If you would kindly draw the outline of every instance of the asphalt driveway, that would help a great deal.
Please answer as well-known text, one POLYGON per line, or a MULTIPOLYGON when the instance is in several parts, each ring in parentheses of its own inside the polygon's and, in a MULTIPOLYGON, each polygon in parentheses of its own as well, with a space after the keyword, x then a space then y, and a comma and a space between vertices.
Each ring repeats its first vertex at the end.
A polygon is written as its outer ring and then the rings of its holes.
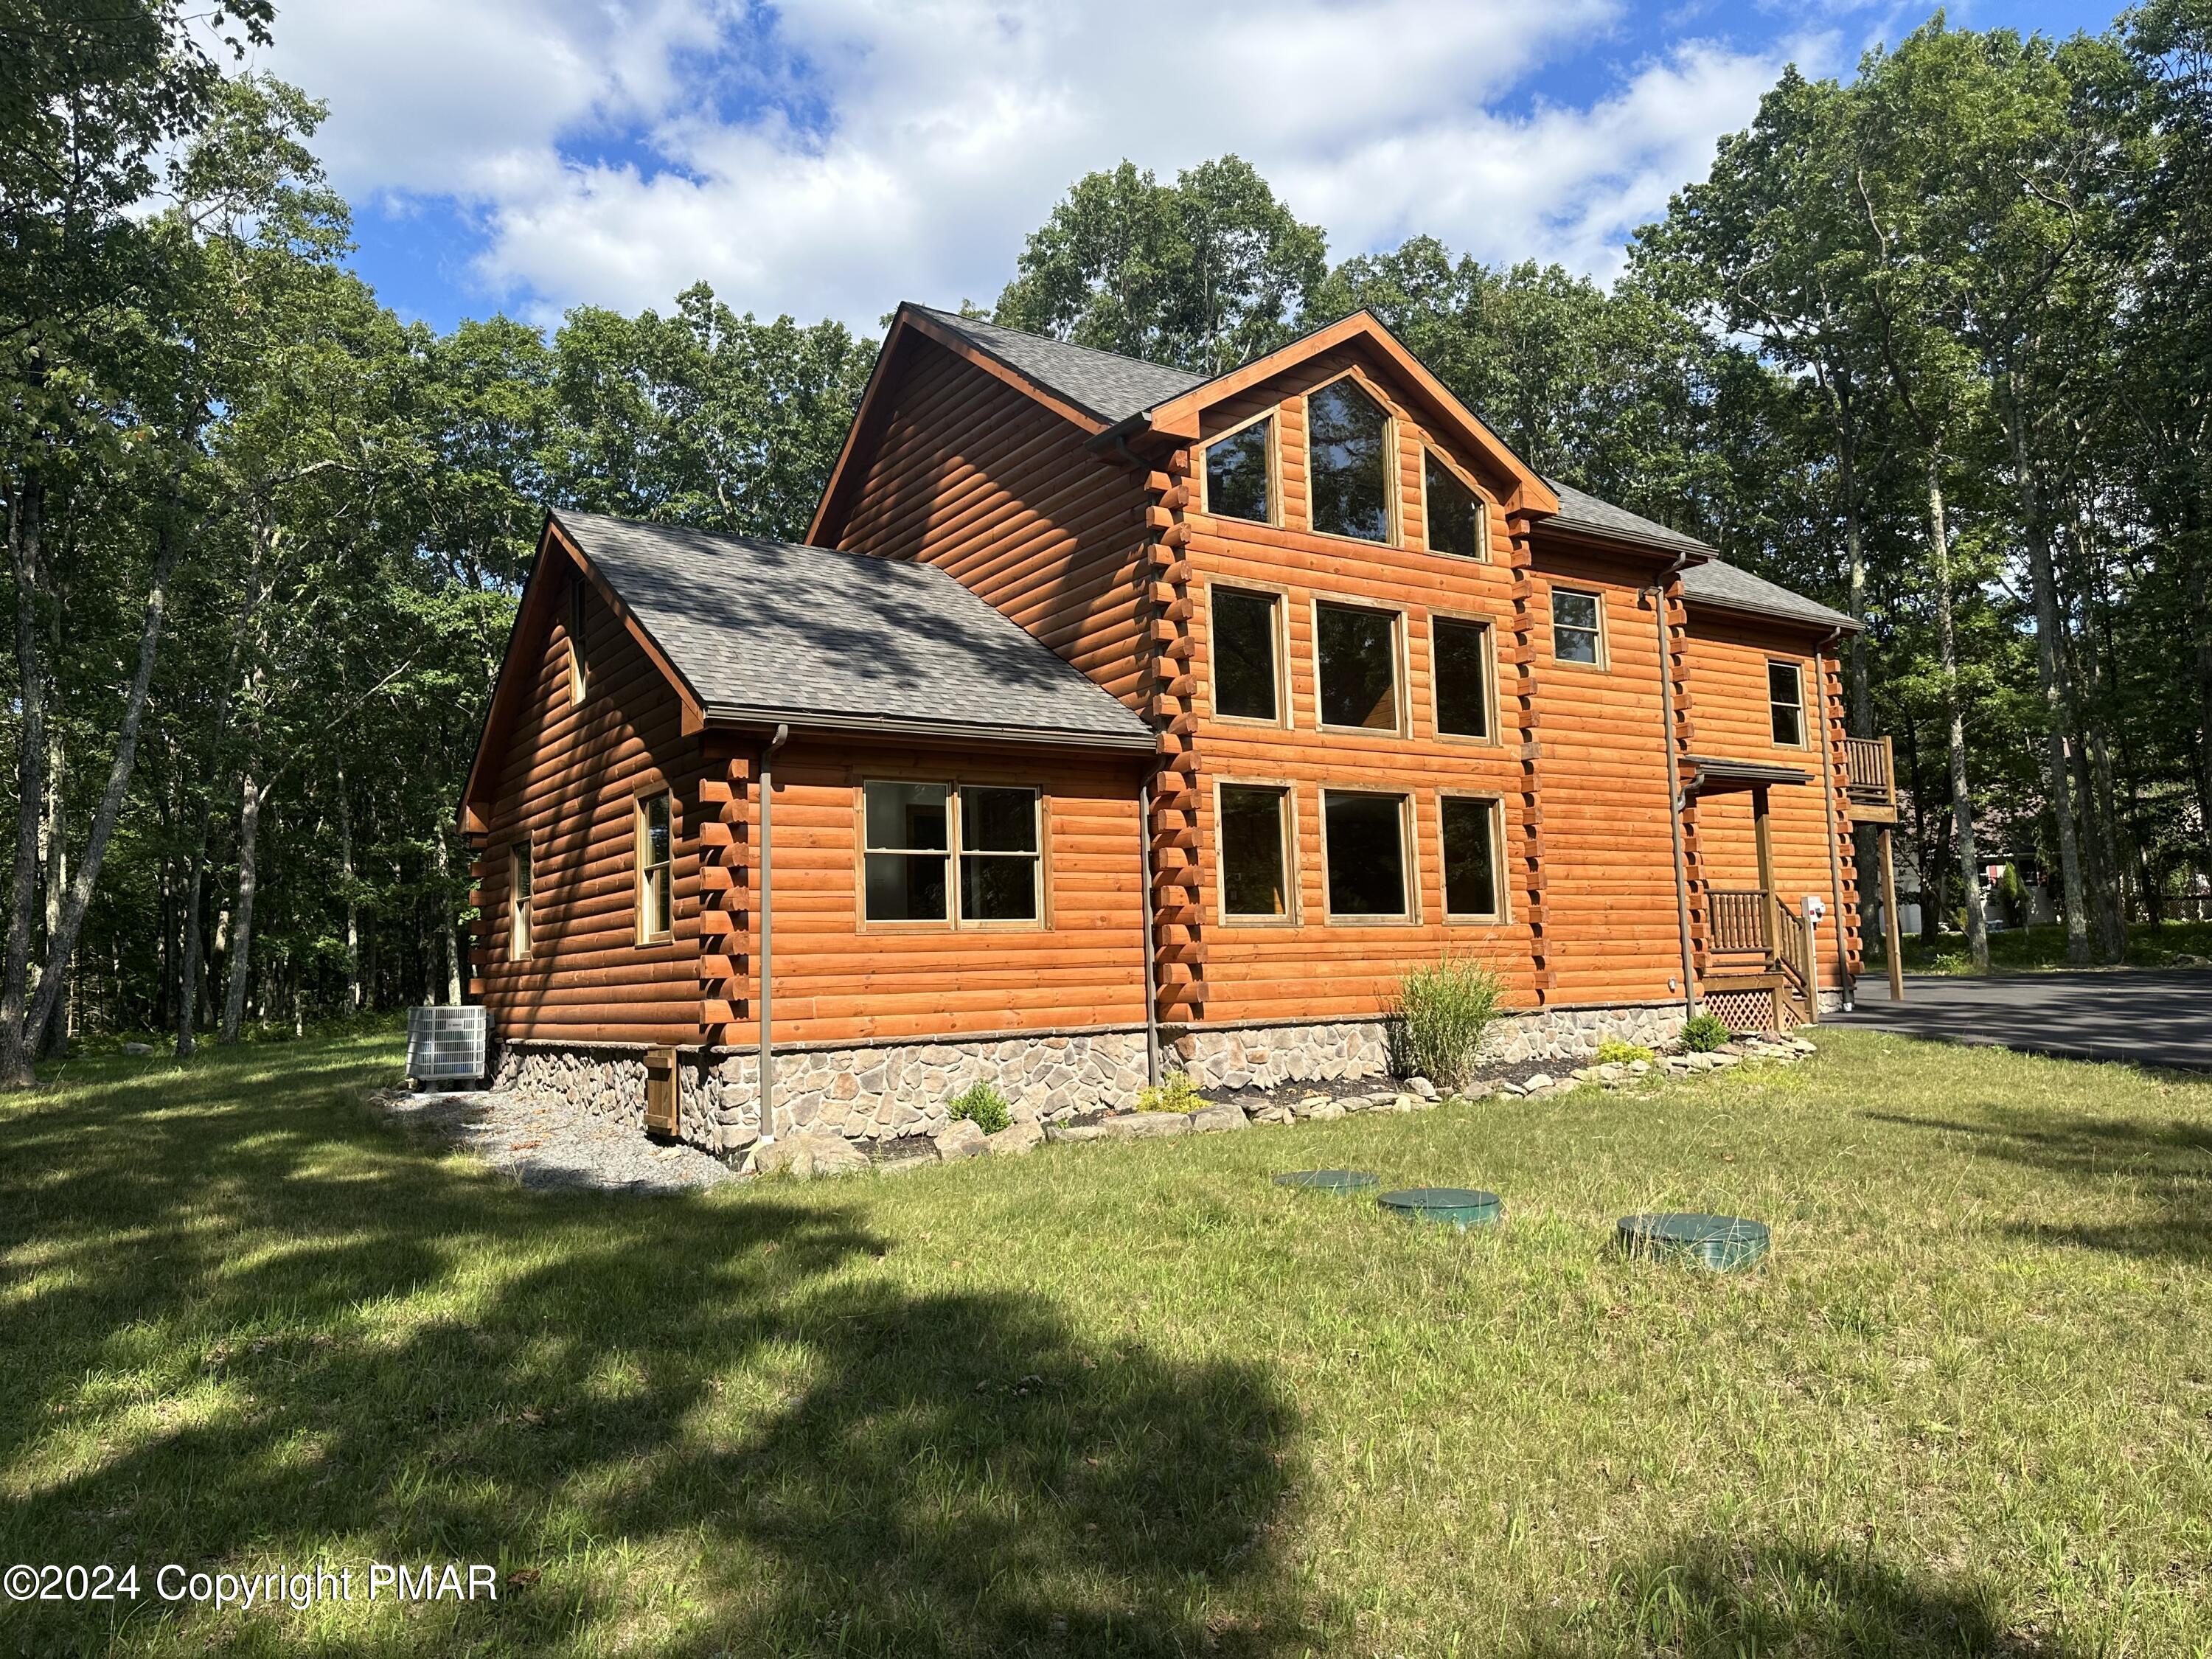
POLYGON ((2126 1061, 2148 1066, 2212 1070, 2212 970, 2118 970, 1968 978, 1906 975, 1903 1005, 1889 1002, 1886 980, 1860 978, 1855 1012, 1823 1016, 1824 1022, 1863 1026, 1962 1043, 1995 1045, 2069 1059, 2126 1061))

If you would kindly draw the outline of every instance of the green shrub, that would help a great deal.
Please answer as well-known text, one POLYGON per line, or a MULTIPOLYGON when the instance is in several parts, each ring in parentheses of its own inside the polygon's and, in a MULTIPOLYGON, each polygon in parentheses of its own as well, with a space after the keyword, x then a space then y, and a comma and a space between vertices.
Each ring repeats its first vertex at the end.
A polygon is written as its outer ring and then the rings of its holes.
POLYGON ((971 1120, 987 1133, 995 1133, 1006 1128, 1011 1121, 1008 1104, 992 1084, 977 1083, 951 1101, 947 1109, 951 1120, 971 1120))
POLYGON ((1681 1033, 1685 1047, 1692 1052, 1709 1052, 1717 1049, 1729 1040, 1731 1034, 1725 1024, 1716 1016, 1709 1012, 1701 1012, 1686 1021, 1681 1033))
POLYGON ((1486 1034, 1502 1011, 1504 987, 1495 972, 1480 962, 1452 957, 1449 952, 1434 965, 1407 969, 1399 978, 1392 1014, 1404 1071, 1427 1078, 1442 1089, 1457 1088, 1469 1082, 1486 1034))
POLYGON ((1601 1064, 1612 1063, 1626 1064, 1638 1061, 1649 1062, 1656 1057, 1651 1048, 1613 1037, 1607 1037, 1601 1041, 1596 1053, 1596 1062, 1601 1064))
POLYGON ((1160 1084, 1146 1087, 1137 1096, 1135 1108, 1138 1111, 1184 1114, 1202 1109, 1208 1104, 1188 1074, 1179 1071, 1170 1071, 1164 1073, 1160 1084))

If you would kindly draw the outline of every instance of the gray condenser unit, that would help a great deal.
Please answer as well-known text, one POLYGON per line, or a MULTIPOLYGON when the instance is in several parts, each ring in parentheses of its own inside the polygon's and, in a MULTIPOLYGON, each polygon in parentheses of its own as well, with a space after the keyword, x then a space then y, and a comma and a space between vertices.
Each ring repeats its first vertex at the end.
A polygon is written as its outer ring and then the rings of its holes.
POLYGON ((417 1006, 409 1009, 406 1075, 418 1083, 471 1081, 483 1079, 487 1072, 488 1010, 482 1006, 417 1006))

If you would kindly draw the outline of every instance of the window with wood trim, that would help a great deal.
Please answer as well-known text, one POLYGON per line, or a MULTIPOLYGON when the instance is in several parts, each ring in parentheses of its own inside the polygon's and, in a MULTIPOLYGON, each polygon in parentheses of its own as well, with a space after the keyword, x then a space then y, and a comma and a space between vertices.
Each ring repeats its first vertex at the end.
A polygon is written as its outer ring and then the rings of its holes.
POLYGON ((863 913, 869 924, 1034 924, 1042 918, 1041 793, 1026 787, 877 780, 862 784, 863 913))
POLYGON ((1494 799, 1447 794, 1440 799, 1440 823, 1445 908, 1449 920, 1494 922, 1500 918, 1499 806, 1494 799))
POLYGON ((1474 559, 1488 558, 1488 513, 1486 502, 1433 451, 1425 451, 1424 474, 1426 543, 1431 550, 1474 559))
POLYGON ((637 799, 635 834, 637 935, 640 944, 668 939, 672 931, 672 798, 665 791, 637 799))
POLYGON ((1352 378, 1347 375, 1310 394, 1307 399, 1309 514, 1312 528, 1322 532, 1379 543, 1391 540, 1389 419, 1388 411, 1352 378))
POLYGON ((1601 667, 1605 662, 1601 599, 1595 592, 1554 587, 1550 595, 1555 659, 1560 662, 1601 667))
POLYGON ((1283 787, 1223 784, 1219 789, 1218 836, 1221 911, 1224 918, 1239 921, 1288 921, 1291 915, 1288 823, 1288 791, 1283 787))
POLYGON ((586 632, 589 589, 586 580, 580 571, 572 574, 569 587, 569 609, 568 623, 568 668, 569 686, 573 702, 580 703, 587 694, 586 632))
POLYGON ((1400 728, 1399 617, 1396 612, 1320 602, 1316 606, 1316 675, 1320 722, 1323 726, 1394 732, 1400 728))
POLYGON ((530 959, 532 953, 532 865, 531 847, 526 840, 511 845, 509 861, 510 904, 509 951, 511 958, 519 961, 530 959))
POLYGON ((1323 827, 1328 910, 1331 920, 1402 920, 1411 914, 1404 797, 1394 794, 1328 791, 1323 793, 1323 827))
POLYGON ((1437 730, 1443 735, 1488 740, 1494 732, 1492 630, 1487 623, 1436 617, 1431 622, 1432 675, 1437 702, 1437 730))
POLYGON ((1268 415, 1206 445, 1204 466, 1205 511, 1216 515, 1264 523, 1273 522, 1273 417, 1268 415))
POLYGON ((1211 589, 1211 651, 1214 714, 1226 718, 1275 722, 1280 718, 1281 696, 1279 646, 1281 600, 1274 594, 1216 586, 1211 589))
POLYGON ((1796 663, 1770 660, 1767 665, 1772 740, 1778 746, 1803 747, 1806 740, 1801 672, 1796 663))

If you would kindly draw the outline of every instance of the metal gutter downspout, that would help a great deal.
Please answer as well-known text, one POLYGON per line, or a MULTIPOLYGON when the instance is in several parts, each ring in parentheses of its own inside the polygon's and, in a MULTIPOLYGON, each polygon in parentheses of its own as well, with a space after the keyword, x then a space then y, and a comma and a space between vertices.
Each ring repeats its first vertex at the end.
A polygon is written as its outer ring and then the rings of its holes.
POLYGON ((1161 1079, 1159 1030, 1158 1015, 1155 957, 1155 894, 1151 842, 1151 792, 1149 776, 1140 783, 1139 799, 1140 860, 1143 882, 1141 897, 1143 916, 1144 983, 1147 1081, 1148 1086, 1158 1087, 1161 1079))
POLYGON ((1670 830, 1677 905, 1678 932, 1686 1018, 1697 1016, 1698 1000, 1690 924, 1684 835, 1682 824, 1683 798, 1676 746, 1675 714, 1668 665, 1670 645, 1668 620, 1667 587, 1692 561, 1688 556, 1680 556, 1645 592, 1653 597, 1662 696, 1662 733, 1667 760, 1670 830))
POLYGON ((757 973, 758 1076, 760 1131, 763 1137, 774 1136, 774 1062, 771 1045, 772 1011, 773 898, 771 877, 773 760, 789 738, 789 725, 780 723, 763 751, 757 783, 761 846, 757 848, 759 931, 757 973))
MULTIPOLYGON (((1844 918, 1838 834, 1835 803, 1835 759, 1829 720, 1825 662, 1826 653, 1841 640, 1844 629, 1832 630, 1816 650, 1814 665, 1819 679, 1819 712, 1823 740, 1824 800, 1832 882, 1839 992, 1843 1009, 1848 1012, 1855 1007, 1855 983, 1850 974, 1846 939, 1842 925, 1844 918)), ((1817 1016, 1818 983, 1811 988, 1817 1016)))

